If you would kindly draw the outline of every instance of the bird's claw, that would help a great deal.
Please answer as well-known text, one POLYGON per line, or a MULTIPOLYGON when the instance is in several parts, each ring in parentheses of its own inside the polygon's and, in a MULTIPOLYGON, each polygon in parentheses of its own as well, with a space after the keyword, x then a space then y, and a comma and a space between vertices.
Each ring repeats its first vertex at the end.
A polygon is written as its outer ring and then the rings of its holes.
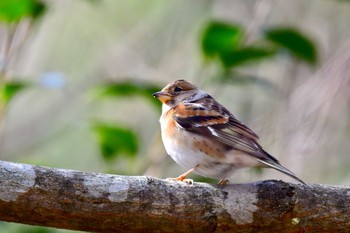
POLYGON ((229 180, 227 179, 221 179, 218 184, 221 185, 227 185, 229 182, 229 180))
POLYGON ((188 184, 189 185, 193 185, 194 181, 191 179, 187 179, 179 177, 175 178, 166 178, 166 180, 177 181, 184 182, 188 184))

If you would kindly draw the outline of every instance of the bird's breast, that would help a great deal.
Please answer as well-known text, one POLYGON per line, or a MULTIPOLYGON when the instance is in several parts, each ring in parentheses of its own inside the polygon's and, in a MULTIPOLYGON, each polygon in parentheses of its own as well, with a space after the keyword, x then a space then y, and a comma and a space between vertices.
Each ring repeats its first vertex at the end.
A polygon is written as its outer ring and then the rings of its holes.
POLYGON ((186 168, 191 168, 199 164, 207 163, 207 161, 215 161, 220 160, 225 158, 225 149, 222 145, 215 142, 209 139, 204 136, 194 133, 183 128, 175 121, 170 112, 166 112, 162 114, 160 119, 163 143, 165 148, 167 152, 175 161, 181 165, 186 168))

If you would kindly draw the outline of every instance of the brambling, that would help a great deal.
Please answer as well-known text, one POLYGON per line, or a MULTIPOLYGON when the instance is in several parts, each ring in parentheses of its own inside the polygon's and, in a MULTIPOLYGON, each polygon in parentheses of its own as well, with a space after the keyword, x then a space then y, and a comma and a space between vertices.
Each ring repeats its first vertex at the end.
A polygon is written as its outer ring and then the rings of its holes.
POLYGON ((292 172, 280 164, 278 160, 273 157, 262 148, 257 141, 260 138, 254 132, 241 122, 223 106, 207 93, 194 85, 184 80, 178 80, 167 85, 160 91, 152 95, 162 102, 162 113, 160 118, 161 132, 163 143, 168 154, 180 165, 189 170, 176 178, 170 178, 176 180, 191 183, 186 177, 193 172, 203 176, 220 180, 219 184, 228 184, 228 179, 238 168, 251 167, 262 167, 273 168, 287 175, 304 184, 306 184, 292 172))

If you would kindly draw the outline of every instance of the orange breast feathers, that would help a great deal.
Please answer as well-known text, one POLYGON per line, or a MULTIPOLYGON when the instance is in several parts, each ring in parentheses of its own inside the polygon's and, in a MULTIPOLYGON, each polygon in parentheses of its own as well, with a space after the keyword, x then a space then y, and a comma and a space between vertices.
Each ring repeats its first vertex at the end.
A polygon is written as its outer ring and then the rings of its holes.
POLYGON ((177 128, 179 127, 173 117, 174 111, 174 109, 171 109, 164 114, 162 114, 161 120, 161 124, 162 130, 164 135, 165 133, 166 138, 172 138, 176 136, 176 131, 180 130, 177 128))

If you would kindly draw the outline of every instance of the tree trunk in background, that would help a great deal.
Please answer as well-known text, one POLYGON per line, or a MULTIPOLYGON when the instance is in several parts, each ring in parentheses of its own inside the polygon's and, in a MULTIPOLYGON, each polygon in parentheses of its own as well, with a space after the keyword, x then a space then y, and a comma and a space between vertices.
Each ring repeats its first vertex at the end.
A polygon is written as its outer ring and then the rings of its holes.
POLYGON ((300 184, 293 184, 280 181, 266 181, 244 184, 235 184, 223 186, 200 183, 192 185, 149 177, 132 177, 91 173, 60 169, 55 169, 0 161, 0 220, 5 221, 59 228, 100 232, 258 232, 350 232, 350 187, 340 186, 314 185, 305 186, 300 184))

